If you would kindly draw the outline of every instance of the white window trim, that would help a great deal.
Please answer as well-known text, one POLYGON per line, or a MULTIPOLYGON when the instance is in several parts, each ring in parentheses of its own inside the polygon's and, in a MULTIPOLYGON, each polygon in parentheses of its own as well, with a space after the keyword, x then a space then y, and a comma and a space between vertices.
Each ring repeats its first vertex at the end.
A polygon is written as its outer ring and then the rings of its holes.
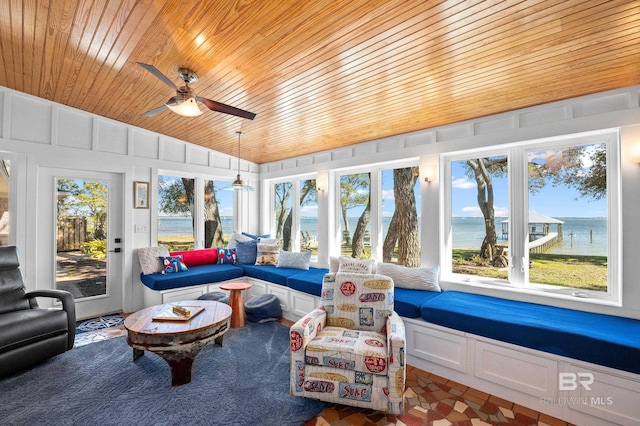
POLYGON ((588 303, 616 306, 622 306, 622 249, 620 136, 620 129, 609 129, 600 131, 555 137, 491 147, 485 149, 469 150, 440 155, 441 183, 440 200, 441 204, 440 227, 442 270, 442 280, 460 285, 542 296, 588 303), (608 292, 602 292, 530 283, 528 281, 528 267, 529 257, 527 242, 528 238, 525 232, 514 233, 512 229, 527 229, 525 214, 513 214, 513 212, 528 212, 528 191, 517 191, 516 188, 526 188, 528 179, 526 161, 528 153, 533 150, 590 144, 603 142, 607 144, 607 190, 608 212, 608 292), (510 261, 509 280, 503 280, 452 273, 451 228, 451 162, 467 159, 475 155, 486 157, 500 155, 507 155, 509 164, 509 209, 510 261))

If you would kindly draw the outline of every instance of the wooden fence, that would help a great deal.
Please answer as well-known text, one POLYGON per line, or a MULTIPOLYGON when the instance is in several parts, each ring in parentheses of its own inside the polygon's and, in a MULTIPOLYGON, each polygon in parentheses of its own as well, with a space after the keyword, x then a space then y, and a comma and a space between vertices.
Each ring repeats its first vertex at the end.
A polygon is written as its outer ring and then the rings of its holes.
POLYGON ((80 250, 83 244, 87 239, 87 219, 83 217, 79 217, 75 218, 66 218, 58 220, 57 235, 57 252, 80 250))

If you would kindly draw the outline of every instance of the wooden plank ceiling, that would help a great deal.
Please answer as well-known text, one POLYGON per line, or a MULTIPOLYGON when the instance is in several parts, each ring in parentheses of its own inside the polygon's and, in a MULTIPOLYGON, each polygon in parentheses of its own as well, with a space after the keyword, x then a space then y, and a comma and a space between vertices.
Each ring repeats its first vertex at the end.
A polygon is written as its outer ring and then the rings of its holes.
POLYGON ((237 152, 237 129, 243 131, 241 157, 258 164, 581 95, 640 84, 640 1, 593 0, 579 1, 498 0, 494 1, 356 0, 237 0, 203 1, 161 0, 0 0, 0 85, 236 156, 237 152), (177 69, 184 66, 198 73, 199 81, 191 85, 197 95, 257 113, 252 121, 203 109, 205 114, 189 119, 167 110, 148 118, 140 114, 165 103, 176 92, 135 62, 152 64, 180 86, 177 69))

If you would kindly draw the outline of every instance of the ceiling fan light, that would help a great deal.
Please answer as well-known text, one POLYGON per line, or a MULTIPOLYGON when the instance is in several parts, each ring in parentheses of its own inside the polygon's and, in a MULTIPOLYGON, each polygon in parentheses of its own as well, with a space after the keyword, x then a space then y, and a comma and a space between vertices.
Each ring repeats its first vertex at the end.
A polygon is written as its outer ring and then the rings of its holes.
POLYGON ((166 106, 173 111, 178 114, 183 116, 192 117, 198 116, 202 114, 202 112, 199 107, 195 98, 191 97, 186 100, 180 103, 175 104, 171 104, 167 103, 166 106))

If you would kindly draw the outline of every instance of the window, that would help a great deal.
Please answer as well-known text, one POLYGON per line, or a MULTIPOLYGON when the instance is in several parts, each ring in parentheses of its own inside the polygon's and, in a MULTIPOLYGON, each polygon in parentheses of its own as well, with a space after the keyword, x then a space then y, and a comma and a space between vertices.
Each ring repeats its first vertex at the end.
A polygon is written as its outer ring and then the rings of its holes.
POLYGON ((195 245, 194 220, 195 179, 186 177, 159 175, 158 180, 159 197, 158 208, 158 245, 165 245, 171 250, 182 250, 193 249, 195 245))
POLYGON ((419 267, 421 261, 419 220, 418 215, 420 200, 419 168, 417 166, 392 169, 385 169, 381 171, 382 190, 382 228, 383 232, 382 255, 382 261, 388 263, 396 263, 410 267, 419 267))
POLYGON ((226 246, 233 230, 233 192, 227 191, 221 189, 229 186, 229 182, 206 179, 204 181, 204 247, 206 248, 226 246))
POLYGON ((510 146, 499 151, 485 150, 448 156, 444 158, 446 188, 444 195, 446 210, 444 232, 445 251, 443 257, 451 279, 460 282, 500 285, 586 299, 595 299, 619 302, 620 292, 620 260, 618 135, 614 131, 510 146))
POLYGON ((318 250, 318 243, 317 239, 318 231, 318 208, 316 184, 316 179, 300 180, 300 251, 307 251, 312 253, 312 258, 317 260, 318 250))
POLYGON ((293 201, 293 182, 282 182, 273 184, 274 216, 273 228, 275 231, 275 236, 280 242, 282 250, 288 251, 292 251, 292 239, 293 211, 292 207, 293 201))
POLYGON ((230 184, 226 181, 218 181, 203 177, 189 177, 164 174, 159 174, 158 179, 158 245, 165 245, 171 250, 184 250, 203 247, 207 248, 225 246, 229 239, 233 229, 233 192, 220 190, 230 184))
POLYGON ((341 255, 358 259, 366 259, 371 257, 371 246, 370 242, 371 228, 370 224, 371 216, 371 202, 370 197, 371 173, 355 173, 357 174, 340 175, 340 197, 339 201, 340 215, 340 226, 342 238, 341 245, 341 255))

